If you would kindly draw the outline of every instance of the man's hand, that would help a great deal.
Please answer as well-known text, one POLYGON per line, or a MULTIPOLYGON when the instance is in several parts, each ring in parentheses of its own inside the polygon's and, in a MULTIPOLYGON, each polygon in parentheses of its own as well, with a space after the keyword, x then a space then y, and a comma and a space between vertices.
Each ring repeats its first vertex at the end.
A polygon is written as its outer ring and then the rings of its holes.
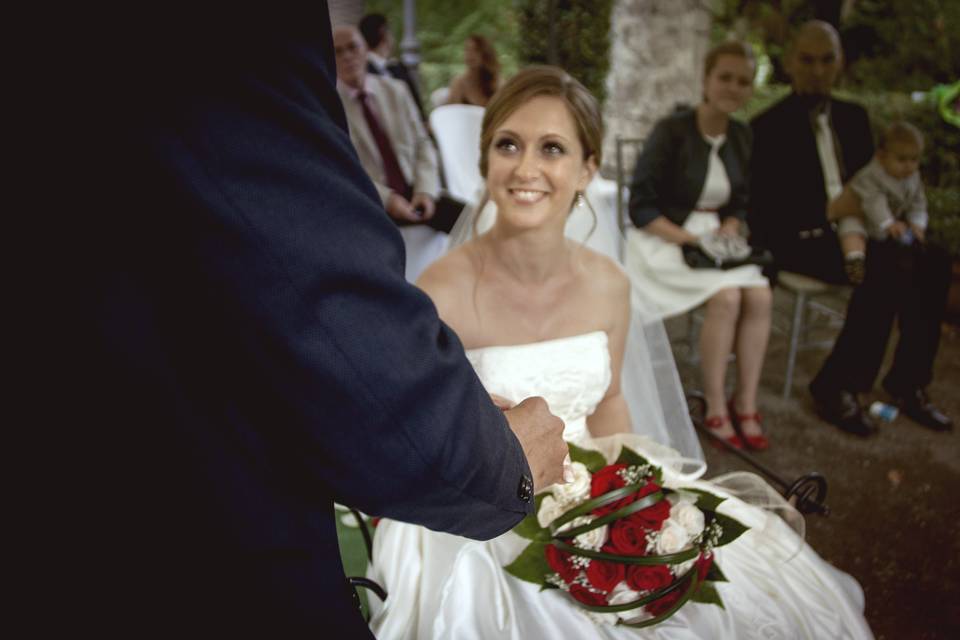
POLYGON ((922 227, 912 223, 909 226, 912 231, 915 238, 921 243, 925 242, 925 229, 922 227))
POLYGON ((568 453, 568 447, 562 436, 564 424, 561 419, 551 414, 544 399, 540 397, 530 397, 513 408, 503 412, 511 428, 521 444, 533 477, 535 493, 550 485, 564 482, 564 461, 568 453))
POLYGON ((435 202, 431 196, 425 193, 415 193, 411 202, 413 208, 420 211, 419 216, 419 220, 426 221, 433 217, 435 210, 435 202))
POLYGON ((827 209, 827 219, 830 221, 835 221, 843 217, 856 217, 864 220, 864 215, 861 202, 859 196, 847 185, 839 196, 828 202, 827 209))
POLYGON ((399 194, 395 192, 391 192, 386 201, 385 206, 387 212, 393 219, 415 222, 421 221, 421 218, 414 208, 414 205, 399 194))
POLYGON ((890 236, 896 240, 900 240, 903 235, 908 229, 907 224, 899 220, 892 223, 887 229, 890 236))

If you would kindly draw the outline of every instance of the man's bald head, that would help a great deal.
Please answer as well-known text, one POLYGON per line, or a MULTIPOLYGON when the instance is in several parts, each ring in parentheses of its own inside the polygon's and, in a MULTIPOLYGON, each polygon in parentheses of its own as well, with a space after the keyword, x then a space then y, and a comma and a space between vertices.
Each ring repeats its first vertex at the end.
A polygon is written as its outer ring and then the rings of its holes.
POLYGON ((333 31, 333 41, 338 80, 353 88, 361 88, 365 79, 366 69, 367 48, 364 39, 356 27, 346 25, 336 27, 333 31))
POLYGON ((800 95, 828 96, 842 67, 843 57, 839 34, 833 26, 824 21, 815 20, 804 23, 797 32, 790 47, 786 61, 786 69, 791 78, 794 91, 800 95))

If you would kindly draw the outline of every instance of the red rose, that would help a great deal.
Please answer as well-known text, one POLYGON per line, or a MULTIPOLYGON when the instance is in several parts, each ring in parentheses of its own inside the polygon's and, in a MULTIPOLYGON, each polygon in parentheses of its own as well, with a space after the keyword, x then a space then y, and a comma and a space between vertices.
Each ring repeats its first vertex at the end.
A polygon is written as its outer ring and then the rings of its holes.
POLYGON ((609 592, 620 582, 625 578, 625 569, 623 565, 619 563, 602 561, 594 559, 586 569, 586 575, 590 583, 598 589, 609 592))
POLYGON ((684 589, 680 588, 646 605, 645 608, 652 616, 657 616, 665 612, 673 606, 684 594, 684 589))
POLYGON ((610 526, 609 545, 614 553, 631 556, 640 556, 646 554, 647 542, 646 537, 648 529, 643 524, 629 518, 614 521, 610 526))
POLYGON ((635 591, 651 591, 666 587, 672 582, 673 576, 667 567, 663 565, 650 566, 632 565, 626 571, 626 582, 629 587, 635 591))
MULTIPOLYGON (((591 497, 595 498, 627 485, 618 472, 627 468, 627 464, 616 464, 605 467, 594 474, 591 480, 591 497)), ((609 504, 593 509, 592 513, 599 517, 623 508, 637 499, 638 494, 634 493, 609 504)))
POLYGON ((619 472, 627 468, 627 464, 614 464, 605 467, 593 474, 591 481, 591 497, 597 497, 615 489, 621 488, 625 486, 625 482, 619 472))
POLYGON ((588 605, 599 606, 603 606, 608 605, 604 594, 595 593, 579 584, 572 584, 570 587, 570 595, 580 602, 588 605))
POLYGON ((651 506, 640 510, 628 517, 639 525, 651 530, 657 531, 661 529, 664 521, 669 518, 671 506, 667 500, 664 499, 651 506))
POLYGON ((702 582, 706 577, 713 562, 713 554, 701 554, 699 558, 696 560, 695 564, 698 574, 698 579, 702 582))
POLYGON ((564 581, 569 584, 579 575, 580 570, 572 565, 570 561, 571 554, 561 551, 554 545, 547 545, 545 549, 545 555, 548 565, 561 576, 564 581))

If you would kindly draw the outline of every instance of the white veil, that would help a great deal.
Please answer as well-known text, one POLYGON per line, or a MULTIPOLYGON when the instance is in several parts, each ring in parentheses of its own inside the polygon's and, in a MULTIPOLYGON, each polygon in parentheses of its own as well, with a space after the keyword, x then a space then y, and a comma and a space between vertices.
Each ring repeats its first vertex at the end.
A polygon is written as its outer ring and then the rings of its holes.
MULTIPOLYGON (((633 309, 624 357, 621 386, 631 414, 633 431, 680 453, 668 463, 675 471, 689 477, 699 477, 705 471, 704 456, 690 418, 684 393, 664 325, 645 302, 642 292, 633 284, 631 299, 633 309)), ((568 219, 565 232, 568 237, 620 263, 621 233, 613 215, 597 216, 586 200, 584 206, 575 206, 568 219)), ((488 201, 481 210, 468 204, 450 234, 450 247, 454 248, 471 239, 475 233, 483 233, 491 227, 496 217, 496 205, 488 201)))

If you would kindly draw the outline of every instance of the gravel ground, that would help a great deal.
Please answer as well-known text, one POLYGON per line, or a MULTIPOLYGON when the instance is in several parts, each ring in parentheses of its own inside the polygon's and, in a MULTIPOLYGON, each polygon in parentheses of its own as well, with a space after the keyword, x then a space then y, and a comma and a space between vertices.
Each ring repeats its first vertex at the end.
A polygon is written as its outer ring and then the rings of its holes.
MULTIPOLYGON (((881 425, 881 432, 867 440, 847 434, 817 418, 806 387, 827 354, 826 350, 802 351, 797 360, 793 396, 788 400, 781 399, 786 363, 786 338, 774 331, 769 348, 760 389, 759 407, 772 442, 771 449, 758 455, 758 459, 789 481, 807 472, 816 470, 827 477, 829 516, 807 515, 807 541, 829 562, 854 576, 864 588, 867 618, 877 638, 939 639, 960 638, 960 502, 955 498, 960 486, 960 437, 957 432, 935 433, 903 417, 881 425)), ((945 324, 933 383, 929 389, 932 399, 956 420, 960 419, 960 327, 945 324)), ((736 456, 710 447, 701 435, 711 476, 750 467, 736 456)), ((698 369, 685 362, 685 346, 674 347, 682 378, 689 391, 700 387, 698 369)), ((668 321, 668 331, 678 346, 688 327, 684 318, 668 321)), ((781 290, 774 295, 777 312, 787 311, 790 302, 781 290)), ((889 400, 879 388, 863 400, 889 400)))

